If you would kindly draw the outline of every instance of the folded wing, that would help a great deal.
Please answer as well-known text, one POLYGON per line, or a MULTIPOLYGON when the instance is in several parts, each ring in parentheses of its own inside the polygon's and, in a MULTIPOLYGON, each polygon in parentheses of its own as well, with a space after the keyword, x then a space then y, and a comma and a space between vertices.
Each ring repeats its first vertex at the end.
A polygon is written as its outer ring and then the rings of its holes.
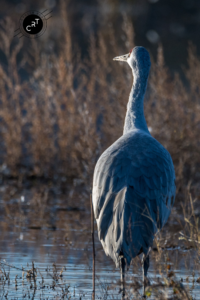
POLYGON ((137 132, 124 135, 102 154, 96 165, 93 180, 93 202, 95 217, 97 221, 99 237, 107 255, 111 255, 117 266, 119 262, 119 255, 123 252, 128 263, 142 250, 145 254, 152 245, 154 236, 157 231, 162 228, 168 218, 175 199, 175 176, 174 169, 170 154, 162 145, 149 135, 137 132))

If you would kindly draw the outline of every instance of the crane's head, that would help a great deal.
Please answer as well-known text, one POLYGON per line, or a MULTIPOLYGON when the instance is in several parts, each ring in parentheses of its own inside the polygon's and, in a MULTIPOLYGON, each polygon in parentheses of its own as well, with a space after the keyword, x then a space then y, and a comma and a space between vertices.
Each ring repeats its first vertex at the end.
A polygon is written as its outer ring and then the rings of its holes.
POLYGON ((127 54, 113 58, 113 60, 120 61, 124 61, 128 63, 132 69, 133 71, 133 75, 146 75, 148 76, 151 64, 150 60, 150 56, 149 53, 144 47, 138 46, 139 47, 135 47, 127 54))

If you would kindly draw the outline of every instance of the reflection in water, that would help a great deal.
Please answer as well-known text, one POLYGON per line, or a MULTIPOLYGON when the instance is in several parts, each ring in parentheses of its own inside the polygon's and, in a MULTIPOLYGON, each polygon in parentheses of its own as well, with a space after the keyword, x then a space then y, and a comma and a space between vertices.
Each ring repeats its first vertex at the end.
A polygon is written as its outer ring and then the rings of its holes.
MULTIPOLYGON (((91 299, 92 289, 92 249, 90 227, 90 220, 89 203, 79 209, 75 206, 76 201, 65 196, 50 192, 45 185, 42 190, 37 188, 15 192, 10 198, 4 198, 9 193, 6 188, 2 194, 0 201, 0 222, 1 226, 0 247, 0 260, 14 266, 15 268, 2 264, 0 276, 0 296, 10 299, 70 299, 91 299), (34 278, 32 272, 35 267, 34 278), (49 193, 45 196, 46 189, 49 193)), ((199 291, 200 285, 197 280, 200 274, 198 267, 198 252, 191 245, 186 248, 184 241, 178 241, 178 234, 179 228, 176 221, 177 216, 181 220, 181 214, 176 208, 170 218, 168 224, 157 240, 151 254, 151 263, 149 273, 151 285, 147 293, 150 299, 155 299, 155 293, 158 300, 162 298, 171 299, 172 294, 176 295, 177 299, 183 299, 185 295, 176 283, 180 282, 189 295, 196 299, 200 299, 199 291)), ((106 257, 95 233, 96 259, 96 299, 121 299, 120 291, 120 273, 110 258, 106 257)), ((127 273, 126 284, 126 289, 129 299, 138 299, 142 293, 142 273, 140 259, 136 258, 127 273)))

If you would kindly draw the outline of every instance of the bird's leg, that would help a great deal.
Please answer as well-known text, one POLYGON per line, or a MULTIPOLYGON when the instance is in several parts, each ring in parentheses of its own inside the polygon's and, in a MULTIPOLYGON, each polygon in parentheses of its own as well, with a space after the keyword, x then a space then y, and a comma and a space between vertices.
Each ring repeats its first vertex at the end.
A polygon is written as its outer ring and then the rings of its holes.
POLYGON ((149 254, 147 255, 143 254, 142 262, 143 274, 143 297, 147 297, 145 295, 145 290, 147 283, 148 285, 147 273, 150 263, 149 254))
POLYGON ((121 271, 121 284, 122 298, 120 299, 125 300, 125 260, 123 256, 121 256, 121 263, 120 267, 121 271))

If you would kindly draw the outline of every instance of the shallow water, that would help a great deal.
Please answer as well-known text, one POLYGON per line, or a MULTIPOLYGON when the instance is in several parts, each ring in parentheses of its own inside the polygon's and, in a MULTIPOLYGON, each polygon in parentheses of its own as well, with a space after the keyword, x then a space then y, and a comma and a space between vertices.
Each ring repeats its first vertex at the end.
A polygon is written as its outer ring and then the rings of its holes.
MULTIPOLYGON (((26 196, 23 202, 20 194, 5 201, 1 198, 1 223, 0 250, 1 270, 9 275, 9 279, 5 280, 5 276, 1 273, 0 288, 0 294, 3 299, 44 299, 91 299, 92 291, 92 249, 90 227, 90 215, 89 208, 79 210, 63 204, 61 200, 56 201, 52 212, 52 204, 47 206, 50 210, 43 206, 43 213, 41 207, 33 206, 29 200, 27 194, 23 192, 26 196), (32 267, 32 261, 37 270, 36 279, 26 277, 27 273, 32 267), (17 220, 12 222, 15 215, 17 220), (10 267, 3 263, 15 266, 10 267), (13 209, 9 210, 9 204, 13 209), (59 276, 62 269, 62 277, 59 276), (9 214, 11 219, 7 218, 9 214)), ((161 248, 160 253, 154 249, 151 253, 151 262, 148 275, 152 285, 164 283, 166 278, 175 282, 182 280, 183 285, 192 299, 200 299, 200 284, 195 281, 200 276, 198 251, 193 248, 187 249, 182 242, 178 240, 179 235, 172 228, 177 228, 173 216, 179 214, 175 209, 160 238, 161 248), (172 277, 169 277, 171 271, 172 277)), ((120 288, 120 273, 110 258, 105 256, 95 231, 96 265, 96 299, 121 299, 120 288)), ((142 274, 140 259, 137 257, 127 273, 126 280, 126 289, 129 299, 139 299, 142 292, 141 284, 142 274)), ((184 299, 174 286, 166 288, 159 286, 156 290, 159 295, 166 294, 166 300, 176 293, 179 299, 184 299)), ((155 291, 150 290, 149 299, 155 299, 155 291)))
MULTIPOLYGON (((60 298, 62 294, 62 288, 68 288, 68 296, 79 299, 81 297, 87 299, 91 299, 92 281, 92 262, 91 243, 87 241, 85 243, 77 241, 78 237, 81 232, 76 232, 76 241, 67 246, 63 239, 62 231, 27 230, 22 232, 4 232, 3 239, 0 246, 0 255, 1 261, 5 261, 9 264, 19 268, 23 268, 27 270, 31 269, 33 260, 35 266, 41 273, 37 272, 36 288, 34 291, 34 283, 32 279, 28 280, 25 273, 22 279, 22 271, 14 268, 5 267, 6 272, 10 271, 10 284, 1 282, 1 295, 8 293, 8 299, 20 299, 29 295, 33 299, 53 299, 60 298), (53 273, 53 263, 55 263, 59 274, 64 266, 63 276, 56 281, 52 279, 53 273), (16 286, 16 274, 18 277, 16 286), (42 284, 42 277, 45 279, 42 284)), ((174 250, 163 250, 162 256, 171 258, 167 265, 172 267, 173 272, 176 274, 177 280, 183 279, 183 284, 190 288, 190 294, 196 299, 200 299, 200 286, 197 282, 193 283, 199 276, 199 272, 195 270, 193 259, 196 254, 194 250, 184 251, 178 249, 174 250), (185 282, 187 277, 189 277, 189 282, 185 282), (193 270, 195 273, 193 278, 192 274, 193 270)), ((96 240, 97 255, 96 286, 96 292, 100 299, 120 299, 119 288, 119 282, 120 274, 118 269, 116 269, 112 261, 105 256, 96 240)), ((156 278, 162 278, 157 272, 160 267, 162 273, 166 273, 165 267, 166 263, 163 259, 156 263, 157 253, 152 252, 151 257, 151 265, 149 271, 149 278, 153 284, 156 278)), ((130 284, 134 277, 138 280, 142 280, 141 267, 135 270, 137 266, 132 266, 128 272, 127 280, 130 284)), ((173 289, 168 289, 169 294, 173 293, 173 289)), ((133 290, 128 287, 129 292, 133 290)), ((138 259, 137 264, 139 265, 138 259)))

